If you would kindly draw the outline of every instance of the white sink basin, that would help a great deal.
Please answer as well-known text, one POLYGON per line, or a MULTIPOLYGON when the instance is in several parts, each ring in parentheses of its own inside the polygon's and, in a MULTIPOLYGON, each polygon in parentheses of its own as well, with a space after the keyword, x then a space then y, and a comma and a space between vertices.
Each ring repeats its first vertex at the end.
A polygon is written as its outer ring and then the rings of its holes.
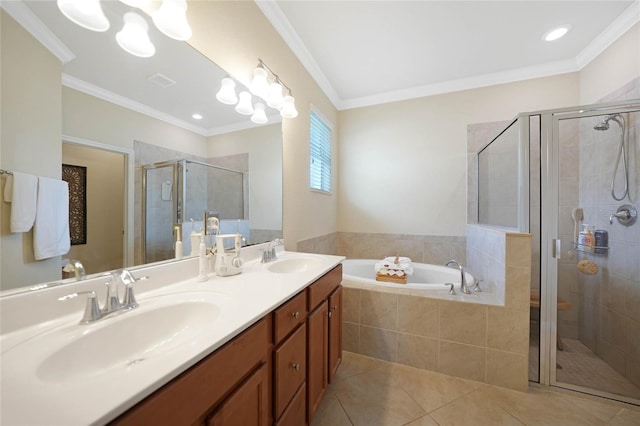
POLYGON ((278 260, 273 263, 266 268, 271 272, 278 273, 295 273, 307 271, 307 270, 319 267, 321 265, 321 261, 317 258, 299 257, 295 257, 293 258, 289 258, 278 260))
POLYGON ((232 300, 227 294, 208 292, 184 292, 157 296, 139 300, 139 307, 129 311, 123 311, 90 324, 78 325, 81 314, 74 315, 62 325, 28 339, 3 353, 3 366, 14 366, 16 375, 21 370, 31 373, 34 380, 55 385, 85 381, 110 373, 126 374, 133 368, 179 355, 185 349, 199 347, 213 331, 232 300))
POLYGON ((81 325, 77 327, 86 327, 85 331, 51 354, 38 366, 36 373, 42 381, 57 382, 72 380, 77 377, 86 377, 104 373, 114 368, 128 368, 151 357, 164 354, 183 345, 188 345, 190 341, 208 328, 212 327, 221 310, 216 305, 208 302, 194 300, 172 305, 163 305, 150 309, 127 312, 116 318, 105 318, 103 324, 81 325))

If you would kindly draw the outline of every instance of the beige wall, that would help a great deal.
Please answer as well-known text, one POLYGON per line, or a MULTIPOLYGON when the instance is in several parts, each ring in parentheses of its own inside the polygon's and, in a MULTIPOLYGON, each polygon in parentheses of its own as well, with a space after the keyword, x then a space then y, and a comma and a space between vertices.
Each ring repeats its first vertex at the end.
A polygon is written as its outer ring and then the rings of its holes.
MULTIPOLYGON (((1 48, 1 126, 0 168, 59 179, 61 175, 61 100, 60 87, 61 65, 57 59, 2 10, 0 14, 1 48)), ((9 232, 9 220, 10 204, 1 202, 1 259, 0 288, 11 288, 50 280, 61 277, 60 257, 35 262, 33 251, 33 231, 13 234, 9 232)))
POLYGON ((337 111, 328 99, 258 8, 254 2, 245 1, 227 2, 190 1, 187 13, 194 35, 189 43, 203 53, 236 78, 248 85, 259 58, 266 62, 293 91, 299 115, 296 119, 284 119, 283 126, 283 210, 284 236, 287 249, 295 249, 297 241, 335 232, 337 227, 337 186, 339 170, 337 166, 338 157, 337 139, 334 135, 332 150, 334 167, 333 182, 334 193, 330 195, 311 192, 308 187, 309 148, 308 144, 310 104, 314 104, 334 125, 334 132, 337 131, 337 111))
POLYGON ((68 254, 64 258, 81 260, 87 274, 116 269, 123 267, 124 195, 125 191, 124 172, 125 159, 124 155, 107 151, 89 148, 72 144, 62 143, 62 163, 67 164, 87 167, 87 190, 86 194, 87 208, 87 240, 86 244, 72 246, 68 254))
POLYGON ((588 104, 595 103, 604 97, 640 76, 640 23, 634 26, 585 67, 580 71, 580 104, 588 104))
POLYGON ((344 111, 340 111, 339 152, 339 191, 338 230, 346 232, 390 233, 428 235, 465 235, 466 214, 467 124, 472 123, 506 120, 523 111, 576 105, 579 96, 578 73, 557 76, 530 80, 447 94, 344 111))
POLYGON ((133 150, 134 140, 142 141, 166 148, 188 153, 202 157, 206 155, 206 138, 200 135, 117 105, 67 87, 62 87, 62 133, 71 136, 126 149, 133 150))

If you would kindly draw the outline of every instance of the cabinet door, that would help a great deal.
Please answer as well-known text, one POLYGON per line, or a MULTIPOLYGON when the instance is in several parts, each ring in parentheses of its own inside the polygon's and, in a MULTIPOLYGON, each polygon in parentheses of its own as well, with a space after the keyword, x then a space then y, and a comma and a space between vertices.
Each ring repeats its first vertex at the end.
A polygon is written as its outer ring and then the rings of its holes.
POLYGON ((331 295, 329 299, 329 371, 328 382, 332 383, 342 359, 342 286, 339 286, 331 295))
POLYGON ((253 373, 253 374, 234 390, 232 394, 216 411, 206 422, 207 426, 267 426, 268 422, 268 369, 265 363, 253 373))
POLYGON ((275 363, 274 385, 275 419, 280 416, 291 400, 296 392, 305 381, 306 363, 306 327, 304 324, 287 339, 275 350, 274 357, 275 363))
POLYGON ((314 415, 317 410, 328 385, 328 307, 329 305, 326 299, 309 316, 307 322, 307 332, 308 336, 307 351, 307 419, 309 425, 314 415))

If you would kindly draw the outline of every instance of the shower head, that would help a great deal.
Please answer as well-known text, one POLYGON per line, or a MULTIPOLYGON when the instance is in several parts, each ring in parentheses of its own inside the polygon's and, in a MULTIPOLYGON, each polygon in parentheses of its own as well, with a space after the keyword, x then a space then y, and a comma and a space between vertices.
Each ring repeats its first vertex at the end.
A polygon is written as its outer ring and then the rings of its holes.
POLYGON ((613 114, 608 116, 603 120, 595 125, 593 129, 601 131, 608 130, 609 128, 609 121, 614 120, 618 125, 622 126, 622 125, 618 119, 618 117, 623 118, 618 114, 613 114))

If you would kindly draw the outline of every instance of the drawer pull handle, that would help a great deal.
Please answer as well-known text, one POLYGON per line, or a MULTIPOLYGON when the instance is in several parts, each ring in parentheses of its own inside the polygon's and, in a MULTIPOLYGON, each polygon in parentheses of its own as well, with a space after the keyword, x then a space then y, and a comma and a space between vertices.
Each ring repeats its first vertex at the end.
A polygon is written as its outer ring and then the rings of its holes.
POLYGON ((335 310, 337 310, 337 305, 333 305, 332 309, 335 310))
POLYGON ((295 371, 299 371, 300 367, 300 364, 296 363, 293 363, 292 366, 295 371))
POLYGON ((298 319, 300 314, 297 310, 296 312, 292 313, 292 317, 296 319, 298 319))
POLYGON ((333 312, 329 311, 325 313, 327 314, 326 315, 330 318, 332 317, 332 313, 333 312))

